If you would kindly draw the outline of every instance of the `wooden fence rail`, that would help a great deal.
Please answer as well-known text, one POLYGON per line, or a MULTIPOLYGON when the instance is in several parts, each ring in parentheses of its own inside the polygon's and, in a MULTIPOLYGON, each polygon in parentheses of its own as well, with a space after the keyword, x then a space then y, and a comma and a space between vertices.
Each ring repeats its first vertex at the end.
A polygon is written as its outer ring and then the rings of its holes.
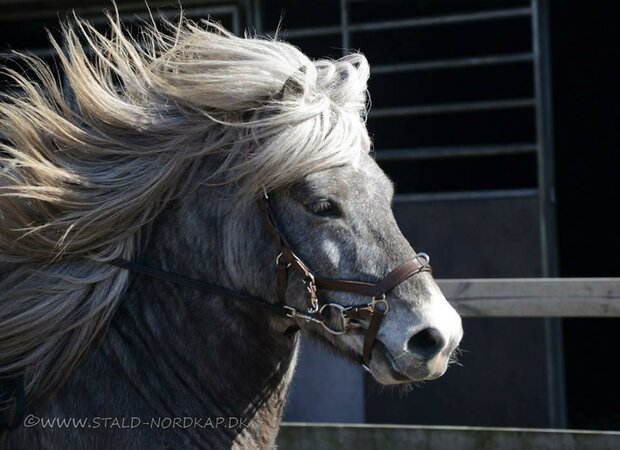
POLYGON ((615 450, 620 448, 620 432, 611 432, 566 430, 467 427, 429 426, 400 425, 332 424, 285 423, 280 428, 277 443, 277 450, 313 450, 317 449, 334 450, 438 450, 547 450, 551 449, 574 450, 615 450))
POLYGON ((465 317, 614 317, 620 317, 620 278, 556 278, 552 279, 537 278, 533 279, 469 279, 437 280, 444 294, 461 315, 465 317))

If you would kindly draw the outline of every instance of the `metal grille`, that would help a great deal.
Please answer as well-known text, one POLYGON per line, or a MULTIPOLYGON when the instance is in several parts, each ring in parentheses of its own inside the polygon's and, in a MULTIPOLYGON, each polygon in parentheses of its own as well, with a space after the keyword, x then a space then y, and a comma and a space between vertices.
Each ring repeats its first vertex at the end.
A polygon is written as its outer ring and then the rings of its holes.
MULTIPOLYGON (((26 51, 31 54, 44 58, 50 58, 54 55, 49 45, 46 28, 54 35, 58 28, 58 18, 63 17, 63 10, 58 11, 42 9, 38 14, 21 5, 21 7, 2 15, 0 19, 0 59, 9 60, 14 58, 8 50, 26 51)), ((185 16, 197 20, 209 17, 215 18, 235 34, 240 34, 244 20, 244 11, 241 10, 239 2, 228 2, 215 5, 189 7, 183 9, 185 16)), ((150 19, 144 3, 124 4, 120 12, 120 17, 123 23, 129 26, 141 20, 150 19)), ((102 8, 109 8, 110 4, 106 3, 98 7, 94 5, 98 2, 83 2, 91 4, 76 8, 76 13, 80 16, 88 19, 97 26, 105 25, 106 21, 103 15, 102 8)), ((158 8, 153 11, 154 18, 174 19, 179 13, 179 7, 170 7, 158 8)), ((71 15, 71 10, 64 11, 67 16, 71 15)))
MULTIPOLYGON (((442 0, 433 2, 413 1, 346 0, 312 3, 320 12, 314 17, 306 17, 309 6, 304 2, 255 0, 255 25, 260 32, 266 24, 266 34, 275 35, 273 19, 283 12, 282 28, 277 34, 315 56, 339 56, 360 48, 371 61, 371 93, 374 101, 367 126, 375 139, 376 159, 395 180, 398 192, 410 199, 418 199, 459 196, 452 191, 467 191, 465 197, 517 195, 540 197, 543 248, 549 248, 554 240, 547 236, 552 223, 553 186, 550 99, 548 56, 544 15, 545 5, 536 0, 493 2, 485 1, 459 2, 442 0), (461 182, 441 181, 461 177, 461 182), (262 16, 270 18, 264 25, 261 20, 262 16)), ((546 275, 555 273, 554 250, 545 251, 546 275)))
MULTIPOLYGON (((369 130, 375 134, 376 158, 390 172, 395 172, 389 163, 397 163, 400 169, 408 165, 415 174, 414 160, 441 160, 459 158, 495 159, 495 163, 528 160, 516 183, 494 186, 492 180, 472 189, 524 189, 528 196, 533 188, 543 189, 546 178, 538 176, 538 170, 545 170, 540 153, 550 152, 542 129, 545 125, 539 118, 546 114, 540 81, 541 65, 537 19, 538 2, 468 2, 469 9, 457 11, 465 2, 435 2, 443 7, 425 13, 423 6, 434 2, 408 2, 344 0, 323 3, 325 25, 295 28, 295 9, 309 8, 307 3, 256 1, 258 11, 273 18, 279 6, 285 13, 280 36, 316 56, 344 54, 359 47, 370 58, 373 105, 369 118, 369 130), (470 46, 458 41, 458 33, 475 32, 477 41, 470 46), (418 50, 433 37, 435 42, 446 41, 445 45, 431 45, 431 53, 418 50), (396 44, 373 49, 373 41, 396 44), (464 95, 467 91, 478 92, 481 98, 464 95), (379 20, 367 19, 376 10, 379 20), (423 95, 414 91, 431 86, 423 95), (454 95, 435 95, 445 90, 454 95), (459 129, 470 124, 471 131, 459 129), (471 79, 478 73, 481 80, 471 79), (423 5, 417 11, 413 4, 423 5), (417 50, 406 51, 409 46, 417 50)), ((394 174, 400 192, 471 190, 467 182, 457 187, 399 182, 405 176, 394 174)), ((262 26, 259 14, 256 25, 260 32, 262 26)), ((266 34, 275 34, 275 30, 267 29, 266 34)), ((434 164, 439 174, 442 166, 434 164)))

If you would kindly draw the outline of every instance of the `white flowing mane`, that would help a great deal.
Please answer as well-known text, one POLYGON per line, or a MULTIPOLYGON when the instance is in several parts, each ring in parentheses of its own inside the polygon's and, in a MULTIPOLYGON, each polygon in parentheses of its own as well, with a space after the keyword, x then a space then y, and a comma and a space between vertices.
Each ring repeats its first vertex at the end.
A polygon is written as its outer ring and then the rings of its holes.
POLYGON ((34 76, 3 68, 17 88, 14 93, 0 94, 0 307, 0 377, 24 373, 29 401, 37 401, 61 385, 98 335, 104 332, 127 285, 127 271, 102 263, 118 257, 130 259, 137 253, 140 231, 160 213, 169 198, 181 195, 197 180, 197 159, 212 165, 208 178, 200 182, 234 183, 240 195, 253 197, 264 187, 275 190, 309 173, 352 161, 370 146, 365 124, 368 65, 363 55, 353 54, 338 60, 311 60, 293 46, 276 40, 236 37, 211 21, 198 25, 185 19, 159 27, 145 24, 140 39, 130 38, 116 16, 109 16, 110 33, 104 35, 79 18, 63 25, 63 42, 53 42, 66 83, 41 60, 22 54, 22 63, 34 76))

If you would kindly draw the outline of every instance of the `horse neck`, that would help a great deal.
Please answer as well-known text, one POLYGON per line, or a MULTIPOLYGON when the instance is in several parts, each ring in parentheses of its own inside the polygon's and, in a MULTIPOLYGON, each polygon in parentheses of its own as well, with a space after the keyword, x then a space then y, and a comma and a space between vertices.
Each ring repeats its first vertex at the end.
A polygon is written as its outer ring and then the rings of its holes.
MULTIPOLYGON (((134 275, 127 297, 114 321, 108 347, 118 359, 131 350, 131 360, 122 364, 127 376, 137 384, 142 396, 149 399, 163 411, 177 411, 218 417, 246 419, 249 426, 248 433, 259 447, 272 444, 281 417, 285 395, 293 369, 297 337, 275 332, 270 324, 271 318, 259 308, 241 303, 238 299, 204 295, 184 287, 134 275), (152 382, 140 385, 140 381, 146 374, 152 382)), ((198 215, 191 199, 169 209, 156 224, 145 248, 144 261, 165 269, 221 284, 231 284, 230 269, 225 262, 225 245, 230 224, 219 203, 213 202, 210 208, 204 208, 205 199, 201 199, 204 211, 198 215), (191 228, 202 230, 192 235, 191 228)), ((246 235, 250 237, 252 229, 245 229, 246 235)), ((238 217, 234 222, 237 228, 240 221, 238 217)))
MULTIPOLYGON (((244 440, 243 448, 266 448, 273 444, 282 413, 286 393, 294 368, 297 337, 273 332, 262 312, 237 310, 234 305, 235 299, 201 295, 164 283, 146 279, 133 282, 128 297, 121 307, 113 323, 105 344, 102 348, 108 360, 119 367, 142 401, 147 403, 154 416, 196 417, 225 418, 237 418, 244 421, 238 430, 221 430, 225 439, 244 440)), ((212 439, 213 428, 190 431, 207 434, 196 439, 212 439)))
MULTIPOLYGON (((240 422, 237 428, 192 427, 181 430, 184 439, 189 439, 200 448, 228 447, 238 445, 242 448, 268 448, 273 445, 282 413, 286 391, 294 369, 297 344, 297 336, 274 331, 267 313, 254 306, 244 304, 235 299, 195 292, 188 288, 133 274, 124 298, 99 348, 88 358, 56 398, 53 412, 75 417, 83 410, 82 417, 133 416, 148 420, 160 417, 182 417, 201 418, 215 422, 217 417, 240 422)), ((207 281, 218 283, 229 279, 223 258, 221 245, 225 224, 219 223, 215 215, 210 219, 200 218, 200 226, 209 231, 199 243, 187 241, 186 223, 180 225, 179 218, 188 214, 178 210, 162 217, 155 226, 142 256, 143 261, 149 265, 195 277, 208 274, 207 281)), ((162 444, 159 437, 156 446, 162 444)))

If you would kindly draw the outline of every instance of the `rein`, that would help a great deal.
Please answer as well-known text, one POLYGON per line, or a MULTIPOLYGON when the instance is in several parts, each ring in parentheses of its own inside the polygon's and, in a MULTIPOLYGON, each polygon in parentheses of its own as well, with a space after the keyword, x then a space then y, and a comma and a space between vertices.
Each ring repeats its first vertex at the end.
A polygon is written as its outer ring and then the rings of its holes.
MULTIPOLYGON (((318 323, 328 332, 335 335, 341 335, 362 327, 360 320, 370 319, 365 336, 362 353, 359 362, 367 372, 372 349, 383 319, 388 314, 390 306, 385 296, 394 288, 414 275, 423 272, 432 272, 427 253, 419 253, 390 272, 382 279, 375 283, 353 280, 343 280, 320 277, 295 253, 278 222, 266 192, 259 202, 259 207, 262 212, 265 225, 277 246, 278 252, 275 262, 276 291, 277 301, 273 303, 263 298, 178 274, 147 266, 136 262, 116 258, 108 263, 141 275, 186 287, 208 294, 227 296, 259 306, 272 313, 290 319, 318 323), (307 292, 307 309, 303 310, 286 304, 285 300, 289 276, 291 269, 299 274, 307 292), (325 291, 347 292, 371 298, 369 302, 348 306, 332 302, 322 303, 318 294, 325 291)), ((15 412, 11 421, 0 420, 0 430, 15 430, 23 421, 25 399, 22 375, 15 382, 13 393, 15 400, 15 412)), ((286 331, 297 331, 299 327, 295 326, 286 331)))
POLYGON ((367 371, 373 345, 378 333, 382 320, 389 311, 389 304, 385 295, 415 274, 432 271, 429 263, 430 257, 425 253, 419 253, 412 259, 403 263, 376 283, 353 280, 343 280, 320 277, 295 253, 278 222, 271 206, 269 196, 265 192, 258 204, 263 216, 265 226, 277 245, 278 253, 275 263, 276 291, 276 304, 260 297, 233 290, 217 285, 154 268, 135 262, 119 259, 109 262, 114 265, 142 275, 172 283, 206 293, 227 296, 259 306, 277 315, 295 320, 318 323, 328 332, 337 335, 341 335, 361 326, 360 320, 370 319, 366 332, 360 363, 367 371), (308 303, 306 311, 286 304, 285 299, 289 276, 291 269, 299 274, 306 290, 308 303), (321 303, 318 293, 322 291, 336 291, 352 293, 371 298, 370 302, 349 306, 331 302, 321 303))

